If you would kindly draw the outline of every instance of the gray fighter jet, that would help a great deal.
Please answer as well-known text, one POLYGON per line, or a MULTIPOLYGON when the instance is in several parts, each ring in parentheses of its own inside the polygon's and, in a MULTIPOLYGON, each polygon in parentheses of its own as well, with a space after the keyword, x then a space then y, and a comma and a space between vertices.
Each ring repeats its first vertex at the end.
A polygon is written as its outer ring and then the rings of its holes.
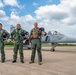
POLYGON ((51 31, 49 31, 46 35, 41 37, 41 41, 44 43, 51 43, 52 46, 51 51, 55 51, 55 47, 56 47, 58 43, 76 43, 76 38, 72 38, 62 34, 56 31, 55 30, 52 34, 51 31))

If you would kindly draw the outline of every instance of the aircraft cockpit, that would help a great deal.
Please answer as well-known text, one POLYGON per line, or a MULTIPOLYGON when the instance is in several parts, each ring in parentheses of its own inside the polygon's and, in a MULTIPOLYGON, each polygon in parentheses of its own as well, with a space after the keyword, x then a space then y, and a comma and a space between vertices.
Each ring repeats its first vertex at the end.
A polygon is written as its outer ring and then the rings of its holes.
POLYGON ((62 34, 56 31, 55 32, 54 30, 53 35, 62 35, 62 34))

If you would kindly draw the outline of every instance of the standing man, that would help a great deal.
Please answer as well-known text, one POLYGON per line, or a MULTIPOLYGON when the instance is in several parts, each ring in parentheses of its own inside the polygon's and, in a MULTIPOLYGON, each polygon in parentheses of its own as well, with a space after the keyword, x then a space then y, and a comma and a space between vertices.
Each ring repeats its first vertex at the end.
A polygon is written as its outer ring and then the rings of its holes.
POLYGON ((0 22, 0 46, 1 58, 3 64, 5 61, 5 57, 4 44, 4 40, 7 40, 9 38, 9 34, 6 30, 2 29, 2 24, 0 22))
POLYGON ((23 61, 24 57, 23 52, 23 42, 24 38, 23 35, 27 34, 26 35, 25 37, 28 38, 27 32, 26 31, 22 29, 20 24, 17 24, 17 28, 11 33, 11 37, 13 40, 13 37, 15 41, 14 46, 14 50, 13 59, 12 63, 15 63, 17 59, 18 50, 19 48, 20 57, 21 63, 24 63, 24 59, 23 61))
POLYGON ((32 50, 31 61, 28 63, 30 64, 34 63, 36 53, 36 49, 37 49, 38 55, 38 64, 41 65, 42 65, 42 59, 41 46, 41 35, 44 35, 46 33, 42 32, 41 31, 38 26, 38 23, 36 21, 34 24, 34 28, 32 29, 30 34, 30 38, 32 45, 32 50))

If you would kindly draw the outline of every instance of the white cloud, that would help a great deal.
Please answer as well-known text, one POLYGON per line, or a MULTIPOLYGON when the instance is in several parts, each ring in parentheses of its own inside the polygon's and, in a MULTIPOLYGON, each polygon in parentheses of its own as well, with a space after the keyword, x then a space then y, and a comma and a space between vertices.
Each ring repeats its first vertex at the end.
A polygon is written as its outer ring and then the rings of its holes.
POLYGON ((40 26, 41 26, 45 27, 46 31, 53 30, 59 30, 57 31, 64 33, 65 34, 72 35, 70 34, 74 32, 75 34, 76 30, 75 27, 76 29, 76 0, 61 0, 60 3, 61 4, 55 5, 47 5, 39 7, 35 12, 36 16, 36 19, 42 22, 39 22, 40 26))
POLYGON ((12 12, 10 18, 10 24, 17 24, 18 23, 23 24, 27 22, 35 21, 35 19, 30 15, 20 16, 16 15, 19 13, 15 12, 12 12), (15 21, 16 21, 16 22, 15 23, 15 21))
POLYGON ((8 17, 7 17, 5 12, 2 10, 0 10, 0 20, 4 21, 8 20, 8 17))
POLYGON ((7 5, 15 6, 19 7, 18 1, 16 0, 4 0, 4 4, 7 5))
POLYGON ((1 0, 0 1, 0 8, 4 6, 1 0))
POLYGON ((36 13, 36 17, 40 19, 41 18, 45 18, 54 19, 58 19, 56 20, 61 19, 62 19, 68 16, 69 15, 65 12, 67 11, 65 11, 62 9, 61 9, 55 5, 45 5, 47 6, 42 6, 37 10, 34 12, 36 13))
POLYGON ((9 5, 13 7, 19 7, 17 8, 22 9, 26 6, 25 5, 21 5, 18 0, 0 0, 0 8, 5 7, 7 5, 9 5))
POLYGON ((33 5, 33 6, 37 7, 38 5, 39 4, 34 2, 33 5))
POLYGON ((0 10, 0 18, 5 16, 7 14, 2 10, 0 10))
POLYGON ((23 17, 22 18, 26 19, 24 20, 28 22, 29 21, 34 21, 35 19, 30 15, 26 15, 23 17))
POLYGON ((35 20, 35 18, 34 18, 30 15, 29 14, 24 16, 18 16, 18 13, 16 12, 12 12, 8 22, 8 24, 13 25, 17 26, 15 25, 18 24, 18 23, 22 25, 22 27, 28 29, 26 30, 30 30, 32 26, 31 27, 31 23, 32 25, 35 20))

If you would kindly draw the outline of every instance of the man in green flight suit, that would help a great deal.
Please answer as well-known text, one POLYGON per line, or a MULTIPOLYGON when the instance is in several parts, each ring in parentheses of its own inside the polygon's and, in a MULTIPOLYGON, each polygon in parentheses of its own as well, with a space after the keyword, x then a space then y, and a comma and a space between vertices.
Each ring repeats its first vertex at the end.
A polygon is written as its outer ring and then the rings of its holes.
POLYGON ((46 33, 42 32, 41 31, 38 26, 38 23, 36 21, 34 24, 34 28, 32 29, 30 35, 30 40, 32 41, 30 41, 32 45, 32 49, 31 62, 30 60, 29 64, 35 63, 34 62, 36 51, 37 48, 38 56, 38 64, 41 65, 42 65, 42 59, 41 46, 41 35, 44 35, 46 33))
POLYGON ((9 38, 9 34, 6 30, 2 29, 2 24, 0 22, 0 46, 1 58, 3 64, 5 61, 5 57, 4 44, 4 40, 7 40, 9 38))
POLYGON ((19 48, 20 58, 21 62, 24 63, 24 59, 23 61, 24 57, 23 52, 23 42, 24 38, 29 38, 28 37, 28 33, 24 30, 22 29, 20 24, 17 24, 17 28, 11 33, 11 37, 13 40, 13 37, 15 42, 14 45, 14 52, 13 59, 12 63, 15 63, 17 59, 18 50, 19 48), (22 36, 24 35, 26 34, 26 36, 24 37, 22 36))

